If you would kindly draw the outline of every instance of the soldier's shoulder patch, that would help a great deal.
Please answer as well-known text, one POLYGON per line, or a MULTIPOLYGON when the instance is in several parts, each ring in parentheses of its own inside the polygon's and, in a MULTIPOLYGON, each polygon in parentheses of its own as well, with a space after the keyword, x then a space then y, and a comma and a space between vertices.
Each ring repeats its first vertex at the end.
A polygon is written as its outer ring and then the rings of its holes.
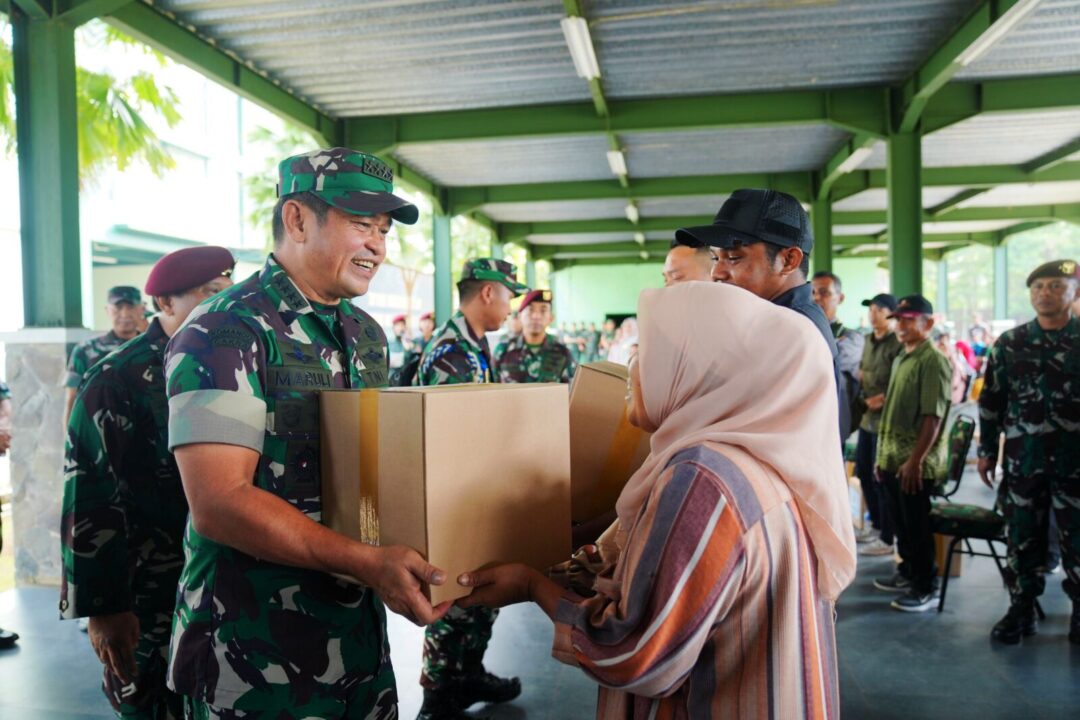
POLYGON ((209 330, 208 337, 211 344, 216 347, 231 347, 236 349, 245 350, 251 346, 252 338, 251 333, 242 329, 233 327, 222 327, 209 330))

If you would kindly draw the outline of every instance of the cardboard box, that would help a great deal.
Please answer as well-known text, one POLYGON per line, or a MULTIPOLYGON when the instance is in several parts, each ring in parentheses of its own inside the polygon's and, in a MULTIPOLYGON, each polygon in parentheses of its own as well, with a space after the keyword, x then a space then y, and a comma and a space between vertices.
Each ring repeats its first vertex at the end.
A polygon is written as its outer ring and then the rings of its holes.
POLYGON ((431 588, 430 599, 435 603, 469 594, 455 582, 460 573, 493 563, 522 562, 541 570, 567 559, 570 553, 570 460, 567 388, 558 384, 493 384, 323 392, 320 397, 324 525, 351 537, 383 545, 400 544, 411 546, 448 574, 446 585, 431 588))
POLYGON ((613 509, 619 494, 629 478, 642 464, 649 453, 651 435, 631 425, 627 417, 627 393, 628 371, 626 366, 605 361, 582 364, 575 374, 570 397, 570 435, 572 504, 571 515, 574 522, 585 522, 613 509))
MULTIPOLYGON (((945 569, 947 556, 947 552, 949 545, 953 537, 934 533, 935 557, 935 562, 937 566, 937 575, 943 578, 945 569)), ((962 543, 958 544, 953 554, 952 565, 950 569, 950 577, 959 577, 962 573, 962 555, 961 551, 963 547, 962 543)))

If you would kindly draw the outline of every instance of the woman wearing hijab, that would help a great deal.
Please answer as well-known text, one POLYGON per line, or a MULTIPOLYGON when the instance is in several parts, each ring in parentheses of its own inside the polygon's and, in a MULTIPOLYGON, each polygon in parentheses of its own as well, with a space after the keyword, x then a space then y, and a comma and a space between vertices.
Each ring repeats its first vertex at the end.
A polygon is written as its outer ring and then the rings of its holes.
POLYGON ((815 327, 803 317, 734 286, 694 282, 642 293, 639 301, 640 351, 631 368, 631 422, 653 433, 650 457, 626 485, 617 503, 618 521, 604 536, 614 538, 614 559, 595 577, 593 597, 582 598, 523 565, 503 565, 462 575, 458 582, 474 591, 459 604, 500 606, 525 601, 537 602, 555 624, 554 657, 580 667, 600 684, 597 718, 834 718, 840 716, 833 618, 834 601, 855 573, 855 548, 841 457, 831 358, 815 327))

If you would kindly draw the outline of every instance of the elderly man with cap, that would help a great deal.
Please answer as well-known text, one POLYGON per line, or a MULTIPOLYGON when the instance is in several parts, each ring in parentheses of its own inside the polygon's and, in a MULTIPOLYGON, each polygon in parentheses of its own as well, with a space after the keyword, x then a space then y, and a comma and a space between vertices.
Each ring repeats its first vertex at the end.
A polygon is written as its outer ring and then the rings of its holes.
POLYGON ((1062 562, 1066 577, 1062 585, 1073 604, 1069 635, 1070 642, 1080 644, 1080 320, 1072 315, 1070 306, 1078 297, 1078 265, 1073 260, 1058 260, 1039 266, 1026 279, 1036 318, 1002 334, 990 350, 985 368, 985 383, 979 399, 980 431, 978 470, 984 482, 991 487, 998 462, 1002 461, 1004 478, 998 495, 1007 521, 1008 557, 1006 577, 1010 592, 1010 607, 1005 617, 994 626, 991 637, 1012 645, 1037 632, 1035 601, 1044 592, 1049 514, 1054 513, 1060 533, 1062 562), (1005 433, 1004 457, 999 459, 999 437, 1005 433))
POLYGON ((670 249, 666 257, 662 272, 665 287, 681 282, 698 281, 711 282, 712 264, 711 252, 708 245, 684 236, 672 241, 670 249))
POLYGON ((496 374, 501 383, 547 383, 554 382, 569 383, 575 371, 575 363, 568 347, 547 332, 554 319, 552 312, 552 292, 548 290, 531 290, 522 300, 518 310, 522 323, 522 333, 500 343, 495 349, 494 360, 496 374))
MULTIPOLYGON (((511 298, 528 291, 528 287, 517 281, 517 267, 505 260, 479 257, 464 263, 458 286, 460 309, 434 333, 421 358, 416 384, 424 386, 499 382, 499 377, 492 369, 492 358, 486 334, 498 330, 509 314, 511 298)), ((421 682, 425 697, 417 720, 427 720, 464 717, 460 713, 475 702, 506 702, 520 694, 520 681, 516 678, 504 679, 487 672, 482 663, 498 611, 477 606, 466 610, 454 605, 444 618, 429 626, 425 632, 421 682)))
POLYGON ((107 355, 89 371, 76 397, 68 429, 61 531, 63 571, 60 606, 62 618, 89 618, 90 641, 104 667, 103 689, 119 718, 182 718, 182 700, 166 687, 167 654, 177 583, 183 563, 183 537, 188 508, 176 463, 168 448, 167 405, 164 368, 165 346, 197 304, 232 284, 233 257, 225 248, 207 246, 182 249, 163 257, 152 269, 145 288, 159 312, 143 334, 107 355))
POLYGON ((894 362, 903 350, 903 345, 897 337, 891 315, 897 309, 897 300, 892 294, 882 293, 861 303, 868 308, 871 331, 865 341, 858 371, 860 379, 860 402, 864 408, 858 430, 855 459, 855 475, 859 478, 864 498, 871 520, 871 526, 855 536, 860 545, 859 553, 863 555, 892 555, 894 542, 894 528, 883 486, 875 478, 875 464, 879 426, 894 362))
POLYGON ((87 372, 93 365, 110 352, 139 334, 146 310, 139 289, 129 286, 114 286, 108 291, 106 310, 111 326, 111 330, 103 335, 91 338, 75 345, 69 357, 65 382, 65 405, 64 422, 66 428, 78 388, 87 372))
POLYGON ((904 349, 894 360, 880 419, 876 463, 877 475, 884 488, 891 518, 894 522, 901 564, 890 577, 874 580, 874 586, 879 590, 902 594, 890 604, 894 609, 907 612, 920 612, 930 609, 937 601, 933 537, 930 528, 930 497, 935 487, 945 477, 947 444, 941 430, 950 406, 952 369, 948 359, 936 349, 930 339, 934 323, 932 304, 921 295, 912 295, 901 299, 889 317, 897 319, 897 335, 904 349))
POLYGON ((386 256, 386 237, 392 222, 415 223, 418 208, 393 194, 392 169, 376 157, 345 148, 329 148, 293 156, 279 163, 278 199, 272 217, 274 248, 262 269, 197 308, 168 345, 165 384, 169 399, 169 444, 175 454, 190 509, 170 650, 169 687, 185 697, 195 718, 397 718, 396 684, 389 655, 384 604, 422 626, 439 619, 449 605, 433 608, 422 592, 423 583, 442 583, 445 577, 410 547, 369 545, 337 533, 322 524, 318 391, 339 388, 377 388, 387 386, 387 340, 379 324, 349 301, 365 293, 386 256))

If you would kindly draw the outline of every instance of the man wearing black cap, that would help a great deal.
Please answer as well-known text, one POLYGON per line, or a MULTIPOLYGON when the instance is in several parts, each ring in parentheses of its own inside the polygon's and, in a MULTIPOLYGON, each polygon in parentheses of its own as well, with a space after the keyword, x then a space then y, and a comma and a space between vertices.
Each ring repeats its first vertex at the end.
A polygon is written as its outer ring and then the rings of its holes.
POLYGON ((1069 640, 1080 645, 1080 322, 1070 311, 1078 293, 1078 264, 1071 260, 1057 260, 1037 267, 1026 280, 1036 319, 1005 332, 990 350, 985 368, 985 382, 979 400, 980 430, 978 469, 984 482, 991 487, 999 456, 999 437, 1004 432, 1003 483, 999 496, 1007 522, 1008 556, 1006 575, 1011 601, 1007 615, 993 627, 992 638, 1012 645, 1038 631, 1034 602, 1045 589, 1044 565, 1047 553, 1049 514, 1053 512, 1060 530, 1062 563, 1066 576, 1062 586, 1073 602, 1069 640))
POLYGON ((523 297, 518 311, 522 322, 522 333, 498 344, 494 353, 494 368, 500 382, 509 383, 547 383, 554 382, 569 383, 574 374, 575 362, 568 347, 547 332, 554 319, 552 312, 552 292, 548 290, 532 290, 523 297))
POLYGON ((855 469, 871 519, 871 527, 855 535, 861 546, 858 553, 865 555, 888 555, 893 553, 894 528, 883 486, 875 478, 875 463, 879 425, 894 361, 904 348, 894 332, 894 321, 889 317, 897 308, 897 299, 892 295, 883 293, 861 303, 869 309, 869 319, 872 331, 866 339, 859 367, 860 385, 860 400, 864 408, 859 427, 856 450, 855 469))
POLYGON ((711 225, 678 229, 675 242, 689 245, 704 244, 714 249, 712 280, 740 286, 760 297, 804 315, 814 323, 828 347, 832 358, 839 402, 843 402, 837 364, 837 348, 833 333, 821 308, 814 302, 807 278, 813 239, 807 214, 799 201, 790 195, 772 190, 756 189, 742 189, 734 191, 720 208, 711 225))
POLYGON ((116 286, 109 289, 106 310, 112 329, 106 334, 83 341, 74 347, 69 358, 65 383, 65 407, 64 422, 66 428, 78 387, 89 369, 104 356, 138 334, 140 324, 145 314, 145 306, 138 288, 128 286, 116 286))
POLYGON ((952 369, 947 358, 936 349, 930 339, 934 322, 932 305, 922 295, 912 295, 901 299, 891 317, 897 319, 897 334, 904 350, 894 362, 882 409, 876 461, 878 477, 884 486, 896 532, 901 563, 892 577, 874 580, 874 586, 883 591, 904 593, 891 603, 894 609, 909 612, 920 612, 930 609, 936 602, 934 549, 929 520, 931 490, 945 477, 946 443, 940 430, 950 406, 952 369))
POLYGON ((188 508, 176 463, 168 448, 164 361, 166 344, 197 304, 232 284, 233 257, 224 247, 191 247, 164 256, 152 269, 145 289, 160 312, 143 334, 110 353, 90 370, 77 395, 69 423, 65 463, 65 485, 61 526, 63 574, 60 608, 62 618, 89 617, 90 640, 105 669, 103 688, 115 711, 124 718, 182 718, 182 700, 166 687, 167 652, 177 584, 183 562, 183 534, 188 508))

